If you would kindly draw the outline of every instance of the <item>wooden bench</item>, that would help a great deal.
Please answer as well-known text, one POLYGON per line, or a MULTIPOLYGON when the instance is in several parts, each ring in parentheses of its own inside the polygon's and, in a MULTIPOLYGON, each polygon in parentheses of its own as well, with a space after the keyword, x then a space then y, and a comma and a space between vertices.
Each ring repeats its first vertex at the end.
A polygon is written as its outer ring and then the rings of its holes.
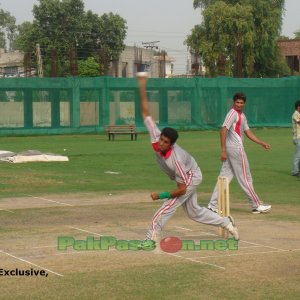
POLYGON ((136 130, 136 125, 134 124, 129 124, 125 125, 107 125, 105 126, 105 130, 108 136, 108 139, 114 141, 115 135, 121 135, 128 134, 131 136, 131 140, 137 140, 137 136, 138 134, 136 130))

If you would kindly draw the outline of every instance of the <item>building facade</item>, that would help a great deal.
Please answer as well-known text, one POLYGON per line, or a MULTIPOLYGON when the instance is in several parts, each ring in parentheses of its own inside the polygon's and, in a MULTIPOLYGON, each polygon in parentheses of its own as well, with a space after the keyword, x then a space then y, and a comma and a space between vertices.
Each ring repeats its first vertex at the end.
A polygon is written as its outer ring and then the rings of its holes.
POLYGON ((293 75, 300 74, 300 63, 299 65, 300 59, 300 39, 288 39, 286 40, 279 40, 278 42, 278 46, 282 54, 286 59, 288 65, 291 71, 291 75, 293 75))
MULTIPOLYGON (((147 49, 135 46, 125 46, 125 48, 122 52, 118 60, 111 62, 110 71, 109 69, 108 75, 115 77, 122 77, 127 78, 134 77, 137 72, 142 70, 149 72, 149 77, 155 78, 160 77, 165 78, 173 76, 173 64, 176 60, 174 58, 167 55, 165 51, 156 52, 152 49, 147 49)), ((31 68, 30 72, 25 72, 24 61, 24 53, 21 51, 15 51, 6 53, 4 49, 0 49, 0 77, 18 77, 35 76, 36 72, 35 70, 31 68)))
POLYGON ((4 48, 0 48, 0 77, 24 77, 24 53, 21 51, 16 50, 16 51, 6 53, 4 48))
POLYGON ((110 75, 114 77, 121 77, 130 78, 135 76, 138 71, 147 71, 150 77, 154 78, 159 77, 172 77, 173 73, 173 64, 176 60, 174 58, 169 56, 163 51, 159 53, 151 49, 147 49, 135 46, 126 46, 122 53, 117 61, 112 62, 111 70, 110 71, 110 75))

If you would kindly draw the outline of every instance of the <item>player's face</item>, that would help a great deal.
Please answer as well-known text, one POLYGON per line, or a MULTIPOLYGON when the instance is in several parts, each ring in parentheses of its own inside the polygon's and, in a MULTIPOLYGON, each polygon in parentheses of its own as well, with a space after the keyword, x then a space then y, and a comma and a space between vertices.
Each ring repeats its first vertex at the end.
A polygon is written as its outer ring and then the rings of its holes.
POLYGON ((164 154, 168 152, 168 151, 171 147, 172 145, 170 140, 171 139, 163 135, 161 135, 159 139, 158 145, 160 152, 164 154))
POLYGON ((241 99, 236 99, 238 100, 235 100, 233 105, 236 110, 241 111, 242 111, 245 105, 245 101, 241 99))

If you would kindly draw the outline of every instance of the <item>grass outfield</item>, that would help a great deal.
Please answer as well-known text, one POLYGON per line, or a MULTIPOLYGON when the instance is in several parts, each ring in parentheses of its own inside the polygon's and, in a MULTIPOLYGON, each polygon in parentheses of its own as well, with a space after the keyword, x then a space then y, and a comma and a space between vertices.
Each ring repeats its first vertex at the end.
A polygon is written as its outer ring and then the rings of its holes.
MULTIPOLYGON (((67 155, 70 160, 69 162, 49 163, 37 163, 15 164, 1 163, 0 173, 1 179, 0 185, 1 191, 1 197, 12 196, 20 196, 27 194, 90 192, 98 191, 103 192, 144 190, 167 190, 173 187, 173 183, 159 170, 150 146, 147 134, 140 134, 137 142, 131 142, 127 136, 117 137, 115 142, 108 142, 106 135, 76 135, 56 136, 0 137, 1 149, 16 152, 28 150, 37 150, 67 155), (113 174, 109 172, 115 172, 120 174, 113 174)), ((257 136, 270 143, 273 148, 269 151, 265 151, 262 147, 246 139, 245 143, 256 190, 261 197, 263 201, 271 203, 286 203, 299 205, 299 200, 297 179, 290 176, 291 161, 293 149, 291 129, 259 129, 254 131, 257 136)), ((202 200, 206 203, 216 181, 221 165, 219 158, 220 151, 218 131, 194 131, 180 133, 178 143, 195 157, 202 171, 204 178, 199 190, 209 196, 202 200)), ((231 186, 231 190, 233 198, 243 197, 241 190, 234 180, 231 186)))
MULTIPOLYGON (((150 201, 149 192, 172 189, 174 185, 159 169, 155 162, 147 134, 140 134, 136 142, 129 141, 129 136, 117 137, 115 142, 108 142, 106 135, 82 135, 19 137, 0 137, 1 149, 17 152, 31 149, 67 155, 71 161, 58 163, 32 163, 18 164, 0 163, 1 188, 0 207, 0 277, 1 290, 0 299, 117 299, 140 300, 169 299, 298 299, 300 292, 300 266, 299 197, 300 179, 290 176, 290 171, 293 148, 290 129, 256 129, 255 134, 272 145, 270 152, 249 141, 245 141, 256 191, 265 202, 273 205, 272 211, 264 215, 252 215, 244 195, 235 180, 230 184, 231 210, 237 222, 241 237, 238 250, 213 251, 205 250, 190 252, 179 251, 176 255, 149 251, 117 251, 112 247, 110 251, 77 251, 70 248, 64 251, 57 251, 57 236, 72 236, 79 240, 85 240, 87 236, 112 236, 123 240, 142 239, 153 214, 161 203, 150 201), (25 277, 3 276, 1 270, 16 270, 46 270, 49 277, 33 276, 25 277)), ((205 178, 199 188, 199 203, 206 205, 215 183, 221 164, 219 158, 220 152, 218 131, 181 132, 178 143, 196 157, 205 178)), ((216 228, 193 222, 184 215, 181 208, 167 224, 164 234, 190 240, 219 239, 216 228)))

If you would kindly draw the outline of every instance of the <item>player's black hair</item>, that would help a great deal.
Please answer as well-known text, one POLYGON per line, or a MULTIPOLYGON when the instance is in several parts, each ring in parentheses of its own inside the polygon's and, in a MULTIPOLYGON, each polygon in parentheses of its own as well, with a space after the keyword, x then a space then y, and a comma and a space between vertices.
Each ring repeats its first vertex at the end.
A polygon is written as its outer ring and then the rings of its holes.
POLYGON ((297 109, 300 105, 300 100, 299 100, 295 102, 295 108, 297 111, 297 109))
POLYGON ((244 93, 238 92, 234 94, 233 99, 234 103, 236 100, 244 100, 242 101, 246 102, 246 95, 244 93))
POLYGON ((166 127, 162 129, 161 134, 162 135, 170 139, 171 144, 173 145, 176 141, 177 140, 179 135, 178 134, 177 130, 174 129, 169 127, 166 127))

